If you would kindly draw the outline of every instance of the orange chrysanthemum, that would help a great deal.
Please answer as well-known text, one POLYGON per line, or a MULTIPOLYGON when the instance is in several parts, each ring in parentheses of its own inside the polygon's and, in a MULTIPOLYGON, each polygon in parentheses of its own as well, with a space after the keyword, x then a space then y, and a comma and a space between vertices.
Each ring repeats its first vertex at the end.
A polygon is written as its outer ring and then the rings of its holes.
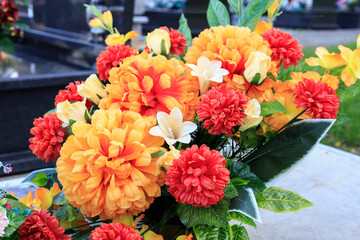
MULTIPOLYGON (((205 56, 210 60, 218 60, 222 61, 222 67, 228 70, 230 74, 224 77, 224 82, 220 84, 225 84, 229 86, 234 87, 241 91, 246 91, 250 85, 243 76, 243 73, 245 69, 245 64, 252 52, 257 51, 264 53, 269 56, 271 56, 272 52, 267 41, 266 41, 257 33, 251 32, 250 28, 233 26, 219 26, 217 27, 212 27, 201 32, 199 36, 193 40, 193 46, 189 48, 185 57, 186 62, 192 64, 197 64, 197 61, 200 56, 205 56)), ((249 98, 257 98, 260 103, 272 97, 271 86, 273 80, 266 79, 262 85, 257 87, 252 87, 248 93, 249 98)), ((273 73, 274 76, 277 76, 277 70, 275 62, 269 71, 273 73)), ((216 82, 212 86, 218 85, 216 82)))
POLYGON ((65 139, 67 135, 66 130, 61 126, 62 122, 57 116, 56 113, 48 113, 42 117, 33 120, 34 127, 30 131, 30 133, 35 136, 29 139, 30 145, 29 147, 32 151, 38 158, 46 161, 47 163, 51 159, 55 161, 59 155, 60 150, 65 139))
POLYGON ((37 239, 46 240, 69 240, 72 238, 68 235, 64 235, 65 229, 58 227, 59 223, 56 219, 56 217, 51 215, 47 210, 43 210, 39 211, 34 209, 31 216, 27 216, 23 224, 19 226, 18 232, 19 236, 19 240, 33 240, 37 239))
POLYGON ((103 224, 93 230, 90 236, 90 240, 140 240, 144 240, 143 239, 138 232, 135 232, 133 228, 127 226, 122 223, 112 223, 110 224, 103 224))
POLYGON ((109 82, 112 83, 107 85, 106 89, 108 93, 100 102, 99 107, 103 109, 115 108, 123 110, 129 110, 137 112, 144 116, 155 116, 158 111, 169 113, 174 107, 178 107, 182 112, 185 120, 192 120, 195 115, 195 107, 198 101, 198 97, 199 85, 197 79, 191 75, 191 69, 185 67, 184 63, 179 60, 172 58, 169 60, 163 56, 149 57, 145 54, 126 58, 119 68, 113 68, 110 72, 109 82))
POLYGON ((134 111, 122 111, 118 109, 106 110, 99 109, 93 115, 91 124, 76 122, 72 127, 74 135, 70 136, 64 144, 57 162, 58 177, 62 185, 66 197, 73 206, 80 207, 82 212, 89 217, 99 216, 103 219, 114 219, 126 213, 135 215, 147 209, 156 197, 161 195, 160 187, 162 180, 160 168, 157 164, 158 159, 152 158, 150 154, 163 150, 162 146, 164 142, 163 138, 151 136, 148 131, 155 123, 155 119, 151 117, 144 117, 134 111))

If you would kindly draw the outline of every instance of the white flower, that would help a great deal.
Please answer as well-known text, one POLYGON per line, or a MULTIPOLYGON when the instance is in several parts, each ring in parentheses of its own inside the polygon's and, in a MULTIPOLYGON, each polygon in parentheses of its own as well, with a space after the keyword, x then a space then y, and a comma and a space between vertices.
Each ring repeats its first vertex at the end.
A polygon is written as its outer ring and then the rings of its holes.
POLYGON ((196 130, 197 126, 195 123, 189 121, 183 122, 183 118, 181 110, 177 107, 174 107, 169 115, 168 113, 158 111, 157 116, 157 120, 159 125, 154 127, 150 129, 149 133, 154 136, 163 137, 167 143, 170 146, 176 143, 176 142, 189 143, 191 139, 190 133, 196 130))
POLYGON ((191 64, 185 64, 190 67, 193 71, 191 72, 192 76, 197 76, 199 80, 200 88, 200 93, 203 94, 208 90, 211 82, 212 81, 219 83, 223 82, 223 76, 229 74, 228 70, 221 68, 222 62, 217 60, 210 61, 207 57, 203 56, 202 56, 197 60, 197 65, 191 64))
POLYGON ((90 117, 90 115, 84 103, 86 100, 85 98, 83 102, 79 102, 71 103, 67 100, 63 102, 58 103, 56 109, 56 113, 58 117, 63 123, 63 127, 66 127, 70 125, 70 120, 81 121, 85 123, 87 122, 85 118, 85 114, 90 117))
POLYGON ((6 209, 0 207, 0 237, 2 237, 5 233, 5 229, 9 224, 9 219, 7 217, 6 213, 6 209))
POLYGON ((244 122, 239 129, 240 131, 244 131, 254 126, 256 126, 260 124, 263 118, 264 117, 260 116, 261 112, 261 106, 257 100, 255 99, 253 99, 249 101, 248 102, 246 105, 247 109, 246 107, 245 113, 247 114, 247 117, 243 120, 244 122))

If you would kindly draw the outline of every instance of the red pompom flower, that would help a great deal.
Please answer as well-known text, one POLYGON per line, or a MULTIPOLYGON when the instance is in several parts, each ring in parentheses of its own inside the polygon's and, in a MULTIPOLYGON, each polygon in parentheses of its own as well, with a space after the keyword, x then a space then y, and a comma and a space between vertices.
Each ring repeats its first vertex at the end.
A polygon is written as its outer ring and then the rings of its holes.
POLYGON ((11 23, 11 24, 15 23, 18 19, 18 9, 14 3, 13 0, 2 0, 0 4, 0 22, 3 23, 11 23))
POLYGON ((47 210, 41 210, 40 212, 37 210, 33 210, 32 216, 27 216, 25 221, 20 226, 18 231, 19 235, 19 240, 33 240, 37 239, 46 240, 69 240, 72 238, 67 235, 63 235, 65 230, 62 228, 58 227, 59 223, 56 219, 56 217, 51 215, 47 210))
POLYGON ((218 151, 212 150, 204 144, 199 149, 197 145, 193 145, 192 147, 185 150, 181 150, 179 159, 174 159, 173 164, 168 169, 166 179, 166 184, 171 187, 167 190, 175 197, 177 202, 188 204, 191 204, 196 207, 209 207, 222 199, 224 195, 223 191, 228 183, 230 182, 229 174, 230 174, 229 170, 225 167, 226 161, 218 151))
POLYGON ((93 230, 90 236, 90 240, 108 240, 112 239, 117 240, 143 240, 139 233, 135 232, 133 228, 127 226, 122 223, 113 223, 109 224, 103 224, 93 230))
POLYGON ((279 66, 284 62, 284 69, 292 65, 296 66, 299 60, 304 56, 302 52, 302 47, 296 38, 294 40, 289 33, 285 33, 277 29, 270 29, 270 30, 261 35, 264 39, 268 41, 270 47, 273 52, 271 56, 272 60, 276 61, 280 61, 279 66))
MULTIPOLYGON (((84 83, 84 81, 80 82, 79 81, 75 81, 75 85, 74 83, 71 83, 65 87, 65 90, 60 90, 58 94, 55 98, 55 107, 56 107, 58 103, 63 102, 66 100, 70 101, 68 102, 72 102, 83 101, 84 99, 77 91, 77 86, 84 83)), ((94 105, 89 101, 87 99, 86 103, 86 107, 89 109, 94 105)))
POLYGON ((105 51, 102 51, 96 60, 97 71, 99 75, 99 77, 102 81, 106 81, 109 77, 109 71, 114 67, 118 67, 123 60, 128 57, 132 55, 137 55, 137 51, 136 51, 131 47, 126 45, 118 44, 116 45, 112 45, 107 47, 105 51))
POLYGON ((172 28, 170 28, 170 30, 166 27, 161 27, 158 29, 161 29, 166 31, 169 33, 171 46, 170 50, 170 54, 176 55, 184 53, 186 48, 187 48, 186 44, 187 40, 183 37, 185 36, 179 32, 179 31, 172 28))
POLYGON ((244 93, 226 85, 215 87, 208 90, 205 94, 201 96, 200 101, 197 105, 198 113, 197 111, 199 121, 206 120, 203 124, 204 128, 209 130, 210 134, 218 135, 224 133, 230 136, 233 134, 233 127, 239 126, 243 124, 243 118, 246 118, 245 110, 248 99, 244 93))
POLYGON ((308 114, 312 114, 312 118, 321 119, 336 119, 339 108, 340 101, 336 94, 335 90, 330 87, 325 83, 321 81, 316 82, 312 79, 305 79, 296 85, 293 91, 296 97, 294 103, 297 104, 297 108, 308 108, 305 113, 308 114))
POLYGON ((31 143, 29 147, 36 156, 40 159, 44 160, 48 162, 52 159, 55 161, 59 155, 60 150, 67 134, 66 130, 61 127, 62 121, 57 117, 56 113, 48 113, 41 117, 34 120, 34 127, 30 131, 30 133, 35 136, 29 139, 30 143, 31 143))

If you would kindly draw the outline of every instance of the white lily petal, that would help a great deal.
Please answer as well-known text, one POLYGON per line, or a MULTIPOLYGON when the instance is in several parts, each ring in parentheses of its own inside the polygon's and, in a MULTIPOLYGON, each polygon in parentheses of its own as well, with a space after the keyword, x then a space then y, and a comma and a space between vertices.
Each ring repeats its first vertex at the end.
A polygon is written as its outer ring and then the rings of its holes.
POLYGON ((177 141, 177 139, 174 139, 166 137, 164 138, 168 145, 170 146, 176 143, 177 141))
POLYGON ((188 133, 188 135, 186 135, 176 140, 179 142, 184 143, 188 144, 186 143, 190 143, 191 139, 191 137, 188 133))
POLYGON ((193 70, 196 71, 197 67, 196 65, 192 64, 185 64, 193 70))
POLYGON ((150 134, 154 136, 164 137, 165 135, 162 129, 158 126, 156 126, 152 127, 149 131, 149 135, 150 134))
POLYGON ((157 120, 159 125, 162 130, 166 132, 167 130, 168 132, 168 128, 169 130, 172 123, 172 120, 168 114, 164 112, 160 112, 160 110, 157 114, 157 120))
POLYGON ((187 121, 182 124, 182 128, 180 134, 181 137, 191 133, 195 131, 197 129, 197 125, 195 123, 188 121, 187 121))

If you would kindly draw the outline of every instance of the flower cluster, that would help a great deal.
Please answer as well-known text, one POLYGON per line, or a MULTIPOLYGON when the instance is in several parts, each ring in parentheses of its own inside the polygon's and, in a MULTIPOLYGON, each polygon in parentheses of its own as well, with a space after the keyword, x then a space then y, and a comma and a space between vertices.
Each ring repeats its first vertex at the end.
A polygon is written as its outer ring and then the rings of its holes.
MULTIPOLYGON (((104 222, 87 235, 93 240, 112 239, 132 239, 161 240, 169 237, 156 234, 157 229, 147 223, 182 222, 176 240, 199 238, 204 226, 222 226, 228 219, 237 218, 245 211, 238 203, 257 205, 247 199, 261 197, 266 188, 260 179, 267 179, 272 164, 285 171, 287 167, 277 163, 268 151, 261 152, 270 140, 275 145, 290 137, 301 141, 298 136, 286 135, 293 122, 301 121, 305 126, 309 122, 315 125, 319 119, 336 119, 340 102, 336 91, 343 91, 360 77, 360 45, 355 51, 339 45, 340 53, 329 53, 324 47, 316 50, 317 57, 304 60, 311 66, 322 66, 326 71, 291 72, 303 57, 302 48, 298 41, 289 34, 272 28, 272 20, 279 15, 280 2, 276 0, 269 10, 269 22, 259 21, 255 29, 225 24, 208 28, 203 31, 189 43, 190 33, 183 16, 179 30, 163 27, 156 29, 147 35, 144 51, 125 45, 126 40, 135 38, 137 34, 133 31, 123 35, 114 28, 111 12, 107 11, 102 14, 90 7, 97 17, 90 21, 90 26, 107 30, 110 34, 106 39, 107 49, 101 52, 96 61, 97 74, 92 74, 83 82, 71 83, 55 97, 55 109, 34 121, 34 126, 31 130, 30 147, 34 154, 45 161, 56 160, 56 170, 61 189, 55 184, 49 189, 42 187, 18 201, 34 210, 18 230, 22 239, 68 239, 63 228, 67 229, 66 233, 78 232, 81 227, 87 227, 104 222), (250 172, 255 165, 259 177, 250 172), (220 211, 215 220, 211 217, 214 211, 220 211), (69 215, 66 219, 61 214, 65 211, 69 215), (341 66, 338 71, 328 71, 341 66), (192 219, 192 214, 202 215, 192 219), (166 214, 163 206, 169 206, 166 214), (286 136, 276 138, 278 133, 286 136), (286 67, 287 74, 281 72, 286 67), (236 212, 239 216, 227 213, 236 212)), ((289 157, 289 162, 295 163, 303 157, 283 149, 278 155, 289 157)), ((332 120, 321 120, 325 125, 332 120)), ((224 227, 217 231, 227 232, 224 227)))

